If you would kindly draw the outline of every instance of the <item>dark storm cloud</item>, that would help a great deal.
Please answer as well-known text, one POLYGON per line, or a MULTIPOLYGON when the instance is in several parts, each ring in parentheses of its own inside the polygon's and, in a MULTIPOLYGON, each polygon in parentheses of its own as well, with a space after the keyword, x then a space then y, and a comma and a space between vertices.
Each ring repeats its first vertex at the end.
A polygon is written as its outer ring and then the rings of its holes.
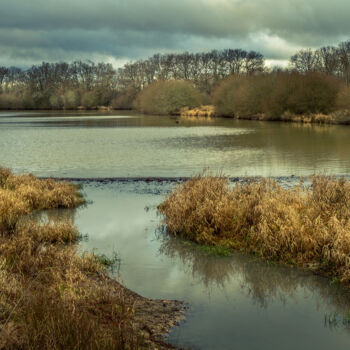
POLYGON ((156 52, 185 50, 192 51, 201 51, 227 47, 239 47, 261 51, 270 59, 286 59, 295 50, 302 47, 315 47, 336 42, 350 36, 350 28, 348 17, 350 10, 350 2, 346 0, 323 1, 319 0, 172 0, 0 0, 0 63, 35 63, 44 59, 52 61, 61 60, 112 57, 128 59, 144 57, 156 52))

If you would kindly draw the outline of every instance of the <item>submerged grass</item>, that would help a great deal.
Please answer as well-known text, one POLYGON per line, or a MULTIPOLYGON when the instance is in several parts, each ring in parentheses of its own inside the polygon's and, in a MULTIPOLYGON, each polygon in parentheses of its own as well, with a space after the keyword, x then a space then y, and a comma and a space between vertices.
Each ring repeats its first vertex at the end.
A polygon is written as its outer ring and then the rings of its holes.
POLYGON ((106 258, 101 258, 94 254, 78 254, 75 243, 80 237, 78 231, 71 221, 51 222, 44 224, 38 221, 28 219, 27 214, 36 210, 59 208, 73 208, 85 202, 75 185, 51 180, 40 180, 32 175, 14 175, 9 170, 0 168, 0 349, 129 349, 144 348, 142 337, 135 329, 132 321, 133 313, 133 300, 127 297, 119 284, 109 279, 106 273, 106 258))
POLYGON ((197 176, 178 186, 158 208, 164 216, 164 222, 170 234, 179 235, 203 245, 220 246, 231 249, 237 249, 258 255, 266 259, 302 266, 336 278, 341 282, 350 285, 350 182, 342 178, 338 179, 326 176, 313 176, 311 186, 307 187, 301 183, 289 189, 282 188, 276 181, 269 179, 242 184, 237 184, 233 189, 229 184, 229 180, 225 177, 197 176))

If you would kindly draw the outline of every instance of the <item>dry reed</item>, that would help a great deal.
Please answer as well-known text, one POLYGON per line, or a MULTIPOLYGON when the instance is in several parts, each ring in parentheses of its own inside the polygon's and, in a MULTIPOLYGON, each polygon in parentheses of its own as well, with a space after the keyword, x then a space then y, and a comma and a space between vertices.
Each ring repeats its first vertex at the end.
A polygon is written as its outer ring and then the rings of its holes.
POLYGON ((229 185, 229 180, 224 177, 198 176, 178 186, 158 208, 164 216, 164 222, 170 234, 179 235, 201 244, 212 245, 219 245, 252 253, 265 258, 305 267, 332 276, 349 285, 350 281, 350 182, 342 178, 338 179, 325 176, 313 176, 310 188, 299 184, 290 189, 283 188, 276 181, 268 179, 237 185, 233 188, 229 185))
POLYGON ((73 208, 85 202, 78 187, 70 183, 39 179, 32 175, 14 175, 7 169, 0 168, 0 349, 52 349, 56 350, 71 349, 167 349, 172 348, 161 340, 161 336, 183 316, 182 303, 174 301, 155 301, 143 298, 129 291, 114 280, 108 277, 106 264, 111 262, 92 253, 79 254, 75 243, 80 236, 71 219, 42 221, 34 211, 57 208, 73 208))
POLYGON ((123 287, 107 278, 106 271, 99 258, 93 254, 78 255, 76 245, 72 244, 79 238, 79 234, 71 221, 41 223, 40 221, 28 218, 27 214, 37 209, 70 208, 81 205, 84 201, 76 185, 50 180, 41 180, 32 175, 14 175, 9 170, 0 168, 0 349, 133 349, 143 345, 139 334, 133 327, 131 320, 133 313, 133 302, 124 296, 123 287))
POLYGON ((187 107, 183 108, 180 113, 181 117, 188 117, 207 118, 211 118, 216 116, 215 109, 216 108, 212 105, 204 105, 206 106, 201 106, 196 108, 190 109, 187 107))

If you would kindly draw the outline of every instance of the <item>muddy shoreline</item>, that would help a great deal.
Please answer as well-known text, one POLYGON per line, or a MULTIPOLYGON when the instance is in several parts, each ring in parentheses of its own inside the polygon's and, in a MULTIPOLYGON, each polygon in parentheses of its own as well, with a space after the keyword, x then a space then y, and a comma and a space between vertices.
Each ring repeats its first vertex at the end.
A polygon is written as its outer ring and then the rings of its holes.
POLYGON ((157 349, 161 350, 170 349, 178 349, 167 342, 167 336, 173 327, 177 326, 180 322, 184 320, 186 316, 186 312, 189 308, 189 305, 182 301, 177 300, 157 299, 152 299, 146 298, 132 291, 124 286, 115 279, 107 277, 99 278, 95 282, 107 287, 118 295, 122 294, 130 308, 133 308, 132 324, 135 331, 143 340, 144 344, 151 349, 157 349))

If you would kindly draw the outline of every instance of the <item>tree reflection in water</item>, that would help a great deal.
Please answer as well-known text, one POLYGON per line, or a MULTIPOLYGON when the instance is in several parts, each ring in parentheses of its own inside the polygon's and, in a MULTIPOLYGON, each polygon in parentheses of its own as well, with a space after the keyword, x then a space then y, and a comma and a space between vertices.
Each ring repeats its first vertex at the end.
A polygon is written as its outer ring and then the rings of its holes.
POLYGON ((191 273, 194 280, 202 284, 209 294, 212 288, 216 287, 224 290, 233 281, 239 281, 242 291, 251 298, 252 302, 263 308, 267 308, 270 301, 277 299, 283 302, 297 299, 297 294, 302 290, 310 294, 316 302, 316 308, 323 306, 330 310, 330 313, 325 315, 325 326, 332 328, 339 325, 344 325, 350 332, 350 290, 344 288, 328 279, 294 267, 284 266, 271 262, 267 262, 255 257, 238 252, 233 252, 231 256, 225 257, 214 255, 209 253, 196 244, 166 234, 160 230, 156 235, 161 241, 159 253, 167 256, 174 260, 179 259, 185 267, 187 273, 191 273))

